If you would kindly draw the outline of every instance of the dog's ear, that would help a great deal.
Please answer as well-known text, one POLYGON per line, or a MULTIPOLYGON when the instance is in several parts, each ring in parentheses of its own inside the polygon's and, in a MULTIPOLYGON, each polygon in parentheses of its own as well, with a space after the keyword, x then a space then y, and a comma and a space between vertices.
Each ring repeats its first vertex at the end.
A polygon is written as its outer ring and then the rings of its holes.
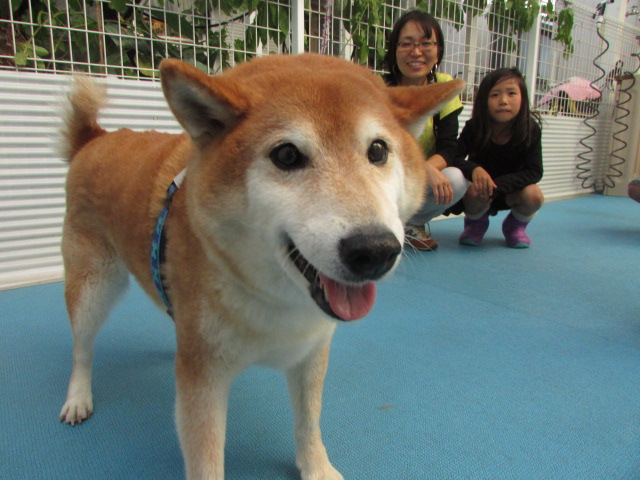
POLYGON ((224 76, 208 76, 196 68, 176 59, 164 59, 160 65, 160 74, 163 91, 169 105, 176 118, 194 140, 201 145, 218 136, 235 124, 238 120, 248 109, 248 100, 239 87, 233 82, 226 80, 224 76))
POLYGON ((462 79, 456 79, 451 81, 426 85, 425 86, 389 87, 386 90, 391 101, 393 112, 397 120, 414 135, 417 139, 422 132, 426 119, 437 111, 452 98, 463 90, 465 83, 462 79))

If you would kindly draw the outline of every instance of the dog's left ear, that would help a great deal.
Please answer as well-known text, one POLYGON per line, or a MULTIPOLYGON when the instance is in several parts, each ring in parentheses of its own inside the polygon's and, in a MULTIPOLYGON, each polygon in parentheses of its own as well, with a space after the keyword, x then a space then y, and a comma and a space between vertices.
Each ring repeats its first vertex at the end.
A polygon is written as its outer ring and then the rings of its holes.
POLYGON ((164 59, 160 65, 160 74, 163 91, 168 103, 176 118, 195 142, 201 145, 217 137, 235 124, 238 120, 248 109, 248 100, 239 87, 233 82, 226 80, 224 75, 214 76, 208 76, 196 68, 176 59, 164 59))
POLYGON ((417 138, 421 135, 426 119, 435 113, 451 99, 462 91, 465 85, 464 81, 460 79, 455 79, 451 81, 426 85, 425 86, 389 87, 386 90, 392 104, 393 113, 397 120, 417 138))

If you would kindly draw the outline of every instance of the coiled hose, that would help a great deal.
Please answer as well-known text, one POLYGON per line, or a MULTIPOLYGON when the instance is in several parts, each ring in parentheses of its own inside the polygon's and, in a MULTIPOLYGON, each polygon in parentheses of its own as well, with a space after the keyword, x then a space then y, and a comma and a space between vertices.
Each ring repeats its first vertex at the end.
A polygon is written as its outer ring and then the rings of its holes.
POLYGON ((612 188, 615 182, 614 178, 623 177, 623 172, 619 169, 625 162, 625 158, 618 154, 628 146, 627 142, 620 138, 620 135, 629 129, 628 123, 621 121, 631 114, 630 110, 624 106, 633 99, 630 91, 634 86, 636 81, 635 75, 640 69, 640 54, 636 53, 630 55, 636 59, 636 67, 634 71, 622 71, 622 76, 630 76, 630 83, 624 88, 620 88, 618 99, 616 103, 616 115, 613 122, 619 126, 618 130, 613 133, 613 148, 611 152, 611 162, 609 168, 609 172, 606 176, 605 183, 608 187, 612 188))
POLYGON ((602 20, 599 18, 596 25, 596 31, 598 36, 605 44, 605 49, 593 60, 593 64, 601 73, 600 77, 590 83, 590 86, 598 92, 599 96, 595 98, 593 104, 594 108, 592 114, 584 119, 584 125, 592 131, 578 142, 586 149, 576 156, 582 161, 575 166, 580 171, 577 175, 578 179, 582 180, 581 186, 586 189, 593 188, 596 193, 603 193, 605 186, 604 178, 597 178, 592 171, 592 159, 588 156, 595 150, 586 141, 596 135, 597 131, 591 122, 594 119, 599 115, 599 106, 602 95, 602 91, 595 85, 604 78, 606 74, 605 70, 598 64, 598 60, 608 51, 610 44, 601 34, 601 28, 602 20))

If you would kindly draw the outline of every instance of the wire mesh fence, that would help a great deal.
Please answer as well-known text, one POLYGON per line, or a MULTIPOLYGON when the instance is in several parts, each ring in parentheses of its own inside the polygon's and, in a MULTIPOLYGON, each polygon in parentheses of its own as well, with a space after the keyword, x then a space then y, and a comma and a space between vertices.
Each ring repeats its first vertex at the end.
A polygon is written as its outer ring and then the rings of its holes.
POLYGON ((368 65, 378 73, 388 69, 384 62, 388 35, 397 20, 407 8, 416 7, 429 11, 440 21, 446 42, 444 61, 440 68, 446 73, 466 80, 468 86, 462 100, 472 101, 477 86, 486 72, 501 66, 518 66, 531 80, 531 96, 541 110, 564 115, 588 115, 601 100, 590 97, 576 101, 565 90, 553 88, 578 78, 588 82, 599 82, 598 91, 609 88, 616 71, 637 69, 640 29, 608 18, 600 24, 593 12, 577 4, 571 8, 573 27, 567 44, 567 33, 562 31, 559 11, 536 10, 537 2, 507 2, 503 0, 391 0, 306 0, 113 0, 0 0, 0 68, 53 73, 80 71, 96 75, 112 75, 124 78, 155 79, 160 60, 166 57, 180 58, 212 74, 255 56, 283 53, 315 52, 338 56, 368 65))
POLYGON ((574 8, 573 51, 569 54, 559 49, 553 44, 554 26, 550 24, 543 24, 540 46, 540 54, 537 69, 537 106, 542 110, 557 114, 580 116, 590 116, 601 107, 605 108, 613 103, 612 94, 615 90, 617 78, 625 72, 636 72, 640 66, 639 30, 623 23, 608 18, 599 20, 597 14, 584 8, 574 8))
POLYGON ((1 66, 39 72, 55 72, 80 71, 98 75, 114 75, 125 78, 154 78, 160 61, 164 57, 180 58, 197 66, 208 73, 215 73, 235 63, 256 55, 288 52, 290 11, 290 5, 276 1, 254 2, 255 8, 232 9, 231 2, 188 1, 172 0, 148 2, 144 1, 86 0, 2 0, 0 31, 5 46, 0 53, 1 66))

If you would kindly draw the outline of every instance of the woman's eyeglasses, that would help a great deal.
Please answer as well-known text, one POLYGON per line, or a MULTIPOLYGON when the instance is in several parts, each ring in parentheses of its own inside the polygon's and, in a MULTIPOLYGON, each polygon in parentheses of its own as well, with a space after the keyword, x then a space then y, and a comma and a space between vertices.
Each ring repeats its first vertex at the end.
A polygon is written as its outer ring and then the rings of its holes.
POLYGON ((435 41, 423 41, 418 43, 410 42, 399 42, 396 48, 400 51, 411 51, 417 47, 422 51, 429 51, 435 48, 439 43, 435 41))

